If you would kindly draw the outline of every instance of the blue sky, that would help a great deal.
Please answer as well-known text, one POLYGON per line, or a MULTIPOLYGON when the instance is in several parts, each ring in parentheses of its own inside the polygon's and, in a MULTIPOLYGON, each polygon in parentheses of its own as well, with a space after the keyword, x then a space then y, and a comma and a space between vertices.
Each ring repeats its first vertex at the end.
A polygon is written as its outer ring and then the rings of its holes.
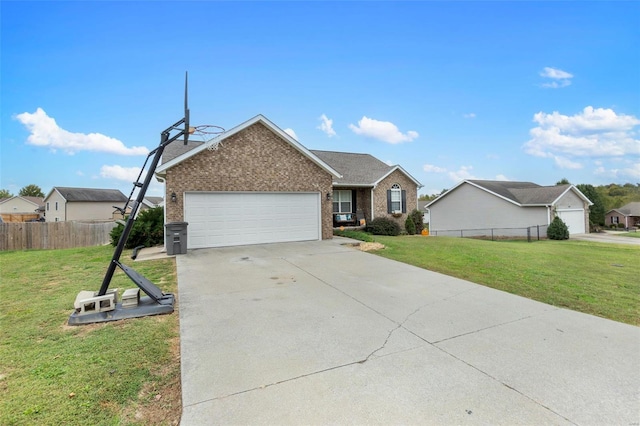
MULTIPOLYGON (((160 132, 182 118, 184 72, 189 71, 189 99, 192 125, 210 124, 229 129, 261 113, 310 149, 369 153, 390 164, 399 164, 425 186, 418 193, 435 194, 467 178, 529 181, 548 186, 565 177, 575 184, 639 183, 640 170, 640 2, 126 2, 65 2, 1 1, 1 158, 0 187, 16 194, 24 185, 37 184, 46 193, 54 186, 117 188, 128 194, 147 153, 158 145, 160 132)), ((162 195, 162 185, 154 183, 148 195, 162 195)))

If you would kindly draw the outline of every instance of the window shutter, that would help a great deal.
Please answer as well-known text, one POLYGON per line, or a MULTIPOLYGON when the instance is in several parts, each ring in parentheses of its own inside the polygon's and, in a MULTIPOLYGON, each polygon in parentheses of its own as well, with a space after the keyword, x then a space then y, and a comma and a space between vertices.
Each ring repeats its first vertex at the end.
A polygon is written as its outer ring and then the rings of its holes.
POLYGON ((355 214, 357 210, 356 207, 357 203, 356 194, 356 190, 352 190, 352 208, 351 206, 352 213, 354 213, 355 214))
POLYGON ((402 190, 401 193, 401 197, 402 213, 406 213, 407 212, 406 205, 406 190, 402 190))
POLYGON ((387 213, 389 213, 389 215, 392 211, 391 200, 391 189, 387 190, 387 213))

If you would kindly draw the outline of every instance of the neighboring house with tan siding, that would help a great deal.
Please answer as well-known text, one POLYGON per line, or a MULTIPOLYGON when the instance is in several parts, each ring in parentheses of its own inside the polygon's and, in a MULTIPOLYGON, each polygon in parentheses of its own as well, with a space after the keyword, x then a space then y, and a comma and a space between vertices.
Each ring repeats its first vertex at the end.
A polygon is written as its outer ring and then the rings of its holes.
POLYGON ((176 141, 165 148, 162 165, 155 170, 158 179, 165 182, 165 208, 166 222, 188 222, 188 248, 199 248, 263 243, 330 239, 337 221, 355 224, 359 213, 366 221, 395 210, 395 219, 404 222, 407 212, 417 207, 417 189, 420 184, 399 166, 389 166, 368 155, 309 150, 262 115, 258 115, 205 143, 190 142, 186 145, 176 141), (368 167, 374 167, 377 173, 369 173, 368 167))
POLYGON ((128 198, 119 190, 114 189, 79 188, 61 187, 54 187, 47 195, 44 200, 45 208, 45 217, 47 222, 70 221, 95 221, 112 220, 115 207, 123 208, 128 198))
POLYGON ((27 220, 37 220, 40 216, 40 210, 43 205, 43 198, 30 196, 14 196, 9 198, 0 199, 0 214, 2 215, 4 222, 19 222, 27 220))
POLYGON ((491 229, 504 230, 522 228, 539 225, 548 225, 558 215, 568 226, 570 234, 580 234, 589 232, 589 206, 594 204, 573 185, 542 186, 529 182, 496 181, 482 180, 464 180, 425 206, 430 211, 430 231, 433 235, 444 231, 491 229))

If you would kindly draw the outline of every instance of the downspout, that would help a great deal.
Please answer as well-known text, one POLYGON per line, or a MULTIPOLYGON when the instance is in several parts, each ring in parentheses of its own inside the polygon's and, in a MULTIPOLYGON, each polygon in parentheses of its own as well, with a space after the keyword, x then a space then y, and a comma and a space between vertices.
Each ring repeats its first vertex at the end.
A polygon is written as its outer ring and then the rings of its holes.
POLYGON ((371 220, 373 220, 375 216, 374 211, 374 191, 375 187, 373 187, 370 191, 370 202, 371 220))

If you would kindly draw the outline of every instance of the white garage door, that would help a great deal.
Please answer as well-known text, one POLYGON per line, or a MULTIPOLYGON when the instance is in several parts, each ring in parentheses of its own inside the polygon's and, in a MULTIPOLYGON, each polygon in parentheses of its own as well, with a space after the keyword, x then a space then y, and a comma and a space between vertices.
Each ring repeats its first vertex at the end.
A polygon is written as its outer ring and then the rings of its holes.
POLYGON ((569 235, 576 234, 581 234, 586 233, 585 226, 585 214, 584 210, 580 209, 581 210, 557 210, 558 216, 564 221, 567 226, 569 230, 569 235))
POLYGON ((188 224, 187 244, 189 249, 282 242, 316 240, 321 239, 320 202, 320 193, 266 193, 244 192, 187 192, 185 196, 185 220, 188 224))

